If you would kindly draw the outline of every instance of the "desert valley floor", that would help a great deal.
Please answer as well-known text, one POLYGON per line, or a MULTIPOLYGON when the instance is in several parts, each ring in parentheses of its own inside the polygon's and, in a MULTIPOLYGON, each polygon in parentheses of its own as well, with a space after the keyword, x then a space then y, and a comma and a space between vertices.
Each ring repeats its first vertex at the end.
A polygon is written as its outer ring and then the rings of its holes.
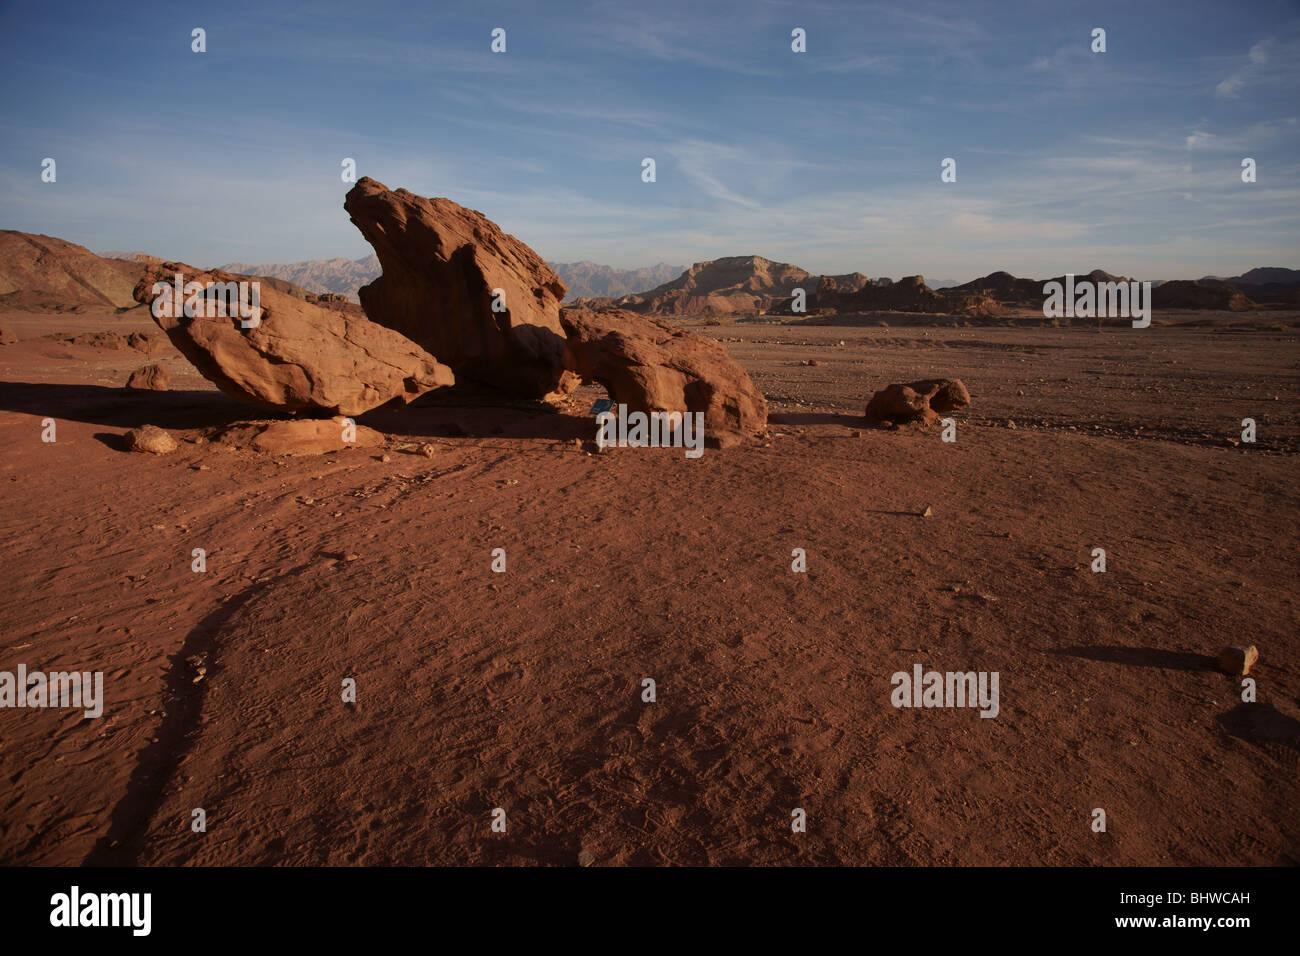
POLYGON ((215 391, 170 345, 154 355, 48 336, 157 330, 143 310, 5 315, 20 341, 0 348, 2 665, 104 671, 105 716, 57 710, 0 710, 0 862, 40 864, 1139 864, 1300 864, 1300 618, 1296 598, 1300 368, 1295 314, 1183 315, 1145 330, 986 326, 727 324, 697 329, 722 341, 772 403, 770 437, 687 461, 679 450, 596 449, 587 388, 561 414, 520 406, 483 407, 444 393, 362 416, 390 445, 319 456, 271 457, 209 441, 221 426, 262 414, 215 391), (974 397, 949 445, 935 431, 867 429, 862 406, 877 387, 936 375, 962 378, 974 397), (1000 713, 891 707, 891 673, 924 668, 1000 672, 1000 713), (1258 704, 1212 664, 1221 645, 1241 641, 1259 645, 1258 704), (181 449, 160 457, 126 453, 121 434, 146 422, 172 431, 181 449), (124 390, 128 373, 160 360, 173 376, 168 392, 124 390), (1240 444, 1243 417, 1258 420, 1258 442, 1240 444), (807 833, 791 833, 791 809, 807 810, 807 833), (808 573, 791 572, 793 548, 807 549, 808 573), (42 418, 57 420, 57 443, 41 442, 42 418), (357 680, 357 704, 339 698, 345 677, 357 680), (191 571, 191 549, 206 549, 207 572, 191 571), (506 549, 507 572, 491 572, 492 549, 506 549), (507 810, 507 833, 489 830, 496 807, 507 810), (1093 548, 1106 549, 1107 572, 1091 572, 1093 548), (191 832, 191 811, 202 807, 208 832, 191 832), (657 681, 657 701, 641 701, 644 677, 657 681), (1106 810, 1106 833, 1092 832, 1093 809, 1106 810))

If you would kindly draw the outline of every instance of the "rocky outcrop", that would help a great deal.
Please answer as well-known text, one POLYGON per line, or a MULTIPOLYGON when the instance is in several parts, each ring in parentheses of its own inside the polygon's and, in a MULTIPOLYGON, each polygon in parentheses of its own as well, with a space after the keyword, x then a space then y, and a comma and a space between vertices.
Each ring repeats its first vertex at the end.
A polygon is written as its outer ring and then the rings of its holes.
POLYGON ((722 344, 663 322, 613 308, 599 311, 565 308, 560 317, 567 336, 566 365, 578 378, 604 386, 614 403, 627 405, 630 411, 703 412, 706 438, 719 446, 732 445, 766 427, 767 403, 743 369, 729 357, 722 344))
POLYGON ((972 399, 961 380, 940 379, 919 381, 907 384, 892 384, 874 393, 865 410, 868 420, 896 425, 911 424, 931 425, 937 423, 943 414, 967 407, 972 399))
MULTIPOLYGON (((806 314, 831 314, 846 315, 887 311, 892 312, 983 316, 996 314, 1001 310, 993 298, 977 291, 933 290, 926 285, 923 277, 918 275, 903 278, 896 282, 887 278, 845 284, 844 277, 822 277, 814 294, 807 295, 804 304, 806 314)), ((797 315, 792 298, 773 303, 768 314, 797 315)))
POLYGON ((449 365, 460 379, 494 387, 520 397, 541 398, 561 388, 564 377, 564 332, 560 324, 559 305, 566 293, 563 282, 535 252, 482 215, 444 198, 426 198, 402 189, 392 190, 370 178, 362 178, 347 195, 344 208, 375 250, 384 273, 358 291, 363 309, 371 319, 408 337, 449 365))
MULTIPOLYGON (((806 296, 814 293, 822 279, 795 265, 768 260, 759 255, 728 257, 696 263, 676 278, 648 291, 611 300, 578 301, 576 306, 596 309, 607 305, 647 315, 681 315, 707 313, 760 313, 768 310, 773 303, 790 296, 795 288, 804 288, 806 296)), ((828 277, 833 282, 839 280, 845 287, 856 288, 866 277, 856 273, 839 277, 828 277)))
POLYGON ((173 343, 204 377, 233 398, 284 411, 356 415, 396 398, 408 401, 432 389, 454 384, 452 371, 417 345, 396 332, 368 320, 317 306, 269 288, 260 287, 260 313, 252 327, 244 328, 233 303, 217 298, 203 300, 204 314, 188 318, 162 289, 171 287, 178 272, 185 282, 231 283, 240 277, 217 271, 203 271, 179 262, 149 265, 135 289, 135 300, 151 306, 155 320, 173 343), (153 310, 155 297, 166 296, 153 310))

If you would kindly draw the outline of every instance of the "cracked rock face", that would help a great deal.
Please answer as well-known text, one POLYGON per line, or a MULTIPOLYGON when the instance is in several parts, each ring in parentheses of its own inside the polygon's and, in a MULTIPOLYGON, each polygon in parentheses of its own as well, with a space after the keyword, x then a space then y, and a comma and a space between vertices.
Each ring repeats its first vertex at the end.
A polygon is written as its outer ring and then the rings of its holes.
POLYGON ((345 209, 377 254, 383 275, 359 290, 360 303, 371 320, 398 331, 436 355, 453 369, 458 379, 493 387, 522 398, 539 399, 572 387, 563 365, 565 336, 558 317, 566 286, 540 256, 480 213, 443 198, 426 198, 402 189, 393 190, 365 176, 347 193, 345 209))
POLYGON ((260 314, 254 314, 254 327, 242 328, 235 304, 213 297, 200 314, 190 317, 174 301, 175 274, 180 273, 184 282, 224 283, 253 280, 214 270, 200 270, 182 263, 170 262, 150 265, 134 290, 135 301, 151 306, 155 321, 202 375, 231 397, 282 411, 357 415, 399 397, 406 402, 430 390, 455 384, 452 370, 401 334, 363 318, 311 304, 259 284, 260 314))
POLYGON ((706 440, 721 446, 733 445, 747 436, 765 429, 768 404, 742 367, 730 358, 722 344, 661 321, 618 309, 592 310, 573 308, 562 311, 562 322, 567 335, 567 361, 571 370, 583 380, 603 384, 615 404, 626 404, 630 411, 703 412, 706 440))

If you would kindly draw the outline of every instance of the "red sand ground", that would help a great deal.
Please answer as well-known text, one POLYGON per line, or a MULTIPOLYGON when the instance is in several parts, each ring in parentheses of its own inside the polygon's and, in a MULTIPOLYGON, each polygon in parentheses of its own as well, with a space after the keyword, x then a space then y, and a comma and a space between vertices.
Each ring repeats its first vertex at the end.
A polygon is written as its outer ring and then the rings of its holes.
POLYGON ((392 437, 387 464, 369 449, 282 460, 185 440, 258 413, 219 395, 168 348, 171 393, 122 390, 141 353, 52 343, 45 333, 151 327, 138 309, 123 315, 4 315, 24 341, 0 349, 3 533, 0 668, 104 670, 107 702, 102 720, 63 710, 0 710, 0 863, 276 864, 492 863, 697 864, 1294 864, 1300 861, 1296 533, 1300 392, 1294 315, 1233 330, 1241 316, 1204 317, 1204 327, 1135 329, 710 327, 773 400, 772 439, 686 461, 680 451, 626 449, 591 455, 590 389, 564 414, 454 404, 379 410, 360 419, 392 437), (861 407, 879 385, 938 375, 962 377, 975 397, 950 445, 933 432, 862 430, 861 407), (1001 712, 893 709, 889 675, 913 667, 1000 672, 1001 712), (1257 643, 1259 704, 1242 704, 1237 682, 1213 670, 1209 655, 1234 640, 1257 643), (124 430, 147 422, 173 431, 181 450, 160 458, 121 451, 124 430), (1232 448, 1247 415, 1259 420, 1259 443, 1232 448), (395 449, 412 440, 436 445, 432 460, 395 449), (1090 572, 1092 547, 1107 549, 1108 573, 1090 572), (58 419, 58 443, 39 441, 45 416, 58 419), (357 706, 339 700, 344 677, 358 681, 357 706), (808 574, 790 572, 794 547, 808 550, 808 574), (794 807, 808 811, 808 833, 790 832, 794 807), (207 573, 189 570, 194 547, 207 549, 207 573), (507 573, 490 572, 494 547, 507 549, 507 573), (494 807, 507 810, 507 833, 489 831, 494 807), (657 680, 658 702, 641 702, 642 678, 657 680), (190 831, 194 807, 206 809, 208 832, 190 831), (1106 833, 1089 828, 1096 807, 1107 811, 1106 833))

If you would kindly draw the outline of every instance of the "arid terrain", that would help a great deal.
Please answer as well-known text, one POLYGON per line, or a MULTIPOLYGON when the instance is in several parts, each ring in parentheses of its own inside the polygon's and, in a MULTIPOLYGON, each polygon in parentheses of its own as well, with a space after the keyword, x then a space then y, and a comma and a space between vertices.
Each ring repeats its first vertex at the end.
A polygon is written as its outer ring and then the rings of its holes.
POLYGON ((271 416, 222 395, 160 336, 146 308, 7 312, 0 316, 19 340, 0 349, 2 665, 105 672, 104 717, 66 710, 0 710, 0 862, 32 864, 641 864, 1194 865, 1300 863, 1300 674, 1296 555, 1300 489, 1300 318, 1290 312, 1157 314, 1150 329, 928 324, 697 323, 695 331, 722 342, 770 401, 768 437, 687 460, 679 449, 596 449, 590 406, 604 392, 584 386, 560 412, 443 391, 360 415, 388 444, 318 456, 272 456, 211 441, 226 424, 271 416), (973 398, 949 444, 932 430, 866 428, 862 406, 884 384, 943 375, 963 379, 973 398), (994 720, 971 709, 894 709, 889 676, 919 663, 927 669, 999 671, 1002 703, 994 720), (1217 649, 1236 641, 1258 645, 1258 703, 1242 703, 1240 683, 1214 669, 1217 649), (181 449, 165 457, 126 453, 123 432, 146 423, 170 430, 181 449), (150 331, 160 340, 155 353, 71 342, 50 336, 150 331), (126 376, 151 360, 170 371, 170 391, 126 391, 126 376), (1257 419, 1258 441, 1240 443, 1244 417, 1257 419), (808 573, 791 572, 792 549, 807 550, 808 573), (807 833, 791 833, 792 809, 807 811, 807 833), (341 701, 343 679, 356 679, 357 704, 341 701), (490 831, 493 808, 506 810, 507 832, 490 831), (44 418, 57 420, 57 442, 41 442, 44 418), (506 549, 506 573, 491 571, 493 548, 506 549), (193 809, 206 810, 207 833, 191 831, 193 809), (1107 551, 1106 573, 1090 570, 1095 547, 1107 551), (192 549, 206 550, 207 571, 191 571, 192 549), (1091 829, 1093 809, 1106 810, 1106 833, 1091 829), (642 702, 645 677, 657 681, 656 702, 642 702))

